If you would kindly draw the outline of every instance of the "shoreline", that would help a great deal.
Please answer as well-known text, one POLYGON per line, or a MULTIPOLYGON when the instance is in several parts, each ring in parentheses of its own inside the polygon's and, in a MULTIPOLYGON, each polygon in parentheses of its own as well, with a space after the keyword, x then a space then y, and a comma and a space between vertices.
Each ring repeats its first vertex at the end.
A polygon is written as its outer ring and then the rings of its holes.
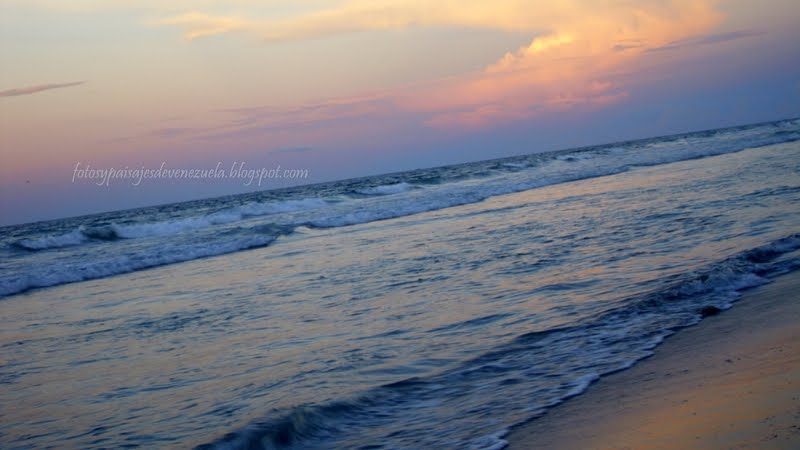
POLYGON ((552 448, 770 448, 779 449, 800 448, 800 270, 774 278, 769 284, 745 291, 731 309, 705 319, 699 324, 679 330, 656 348, 653 355, 637 363, 631 368, 602 377, 583 393, 554 407, 542 416, 514 427, 506 438, 509 450, 552 448))

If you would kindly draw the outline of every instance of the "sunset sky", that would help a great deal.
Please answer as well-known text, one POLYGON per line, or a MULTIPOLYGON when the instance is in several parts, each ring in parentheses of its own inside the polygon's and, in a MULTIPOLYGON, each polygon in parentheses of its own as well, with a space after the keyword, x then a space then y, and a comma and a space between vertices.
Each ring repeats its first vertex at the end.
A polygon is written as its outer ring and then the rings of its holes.
MULTIPOLYGON (((76 163, 100 168, 157 167, 164 161, 171 168, 212 168, 220 161, 226 169, 237 160, 251 167, 309 169, 308 183, 607 142, 800 116, 800 2, 793 0, 653 0, 483 1, 461 0, 229 0, 165 1, 145 0, 0 0, 0 225, 251 191, 239 181, 118 183, 107 186, 72 180, 76 163)), ((260 189, 285 186, 275 179, 260 189)))

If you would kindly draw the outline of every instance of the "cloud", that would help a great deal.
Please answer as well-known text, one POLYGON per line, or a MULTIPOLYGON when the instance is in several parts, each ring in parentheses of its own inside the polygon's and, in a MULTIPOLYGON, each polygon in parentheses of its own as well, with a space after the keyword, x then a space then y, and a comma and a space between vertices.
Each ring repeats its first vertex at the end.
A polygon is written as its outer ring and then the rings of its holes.
POLYGON ((624 52, 628 50, 640 49, 644 46, 643 43, 636 39, 632 39, 625 41, 618 42, 611 48, 616 52, 624 52))
MULTIPOLYGON (((258 106, 220 109, 210 112, 218 116, 209 123, 202 125, 162 127, 150 131, 144 135, 132 136, 126 139, 135 140, 144 136, 167 140, 176 139, 202 141, 217 141, 244 136, 263 135, 288 135, 301 130, 305 133, 314 128, 330 128, 355 121, 365 117, 383 117, 398 112, 391 93, 387 91, 366 96, 342 98, 333 98, 291 107, 258 106)), ((278 153, 313 151, 312 147, 289 144, 270 151, 278 153)), ((191 123, 190 117, 176 120, 191 123)))
POLYGON ((328 100, 296 108, 250 108, 226 111, 236 116, 219 130, 225 135, 311 126, 365 117, 374 118, 406 113, 418 116, 427 126, 441 128, 472 128, 492 125, 498 122, 525 120, 539 115, 575 108, 599 108, 628 98, 627 80, 620 76, 653 68, 656 50, 710 44, 756 35, 750 31, 707 34, 723 20, 716 8, 717 0, 577 0, 533 2, 529 0, 439 0, 351 0, 287 17, 265 18, 192 12, 161 19, 160 24, 180 27, 187 39, 237 32, 272 41, 311 39, 340 34, 426 27, 453 27, 487 29, 529 33, 532 37, 527 45, 506 53, 480 70, 460 75, 353 98, 328 100))
POLYGON ((215 130, 209 136, 222 131, 226 134, 251 130, 281 130, 296 129, 324 124, 339 123, 368 116, 377 116, 396 112, 396 106, 392 97, 393 93, 384 92, 366 96, 343 98, 334 98, 293 107, 254 107, 229 109, 218 111, 232 116, 226 125, 215 130))
POLYGON ((172 17, 159 20, 155 23, 162 25, 170 25, 177 26, 184 29, 184 37, 189 40, 226 33, 245 30, 254 26, 248 21, 241 18, 230 16, 216 16, 195 12, 191 12, 172 17))
POLYGON ((694 47, 722 43, 740 39, 761 36, 767 34, 763 31, 745 30, 736 31, 721 33, 683 39, 669 43, 663 46, 650 49, 648 51, 665 51, 676 50, 688 47, 694 47))
POLYGON ((684 0, 651 0, 639 2, 612 0, 574 0, 552 1, 510 0, 439 0, 435 2, 428 0, 349 0, 345 1, 313 3, 293 15, 273 16, 248 16, 212 12, 209 6, 205 11, 194 10, 162 17, 154 24, 180 27, 188 40, 234 32, 245 32, 267 41, 299 40, 362 32, 399 30, 412 28, 451 27, 498 30, 514 32, 545 32, 549 34, 577 21, 585 23, 600 22, 615 17, 622 20, 620 27, 636 27, 636 21, 649 22, 655 17, 670 17, 677 20, 689 19, 681 11, 694 11, 705 16, 714 0, 700 0, 694 3, 684 0))
POLYGON ((26 87, 9 89, 8 90, 0 91, 0 97, 11 97, 16 96, 29 95, 49 90, 68 87, 77 86, 85 83, 85 81, 79 81, 75 82, 61 83, 46 84, 26 87))
POLYGON ((440 0, 434 3, 427 0, 352 0, 339 3, 332 7, 314 9, 289 17, 268 17, 252 18, 233 15, 221 15, 195 11, 163 18, 155 24, 179 26, 183 30, 185 38, 190 39, 238 31, 249 32, 264 40, 271 41, 311 39, 335 35, 360 32, 397 30, 415 27, 430 27, 447 26, 525 31, 542 23, 535 18, 550 15, 547 10, 554 11, 560 8, 548 7, 546 3, 539 5, 533 11, 528 0, 503 0, 490 3, 476 0, 440 0))
POLYGON ((473 128, 511 120, 529 119, 538 115, 576 108, 592 109, 628 99, 627 80, 619 74, 640 71, 655 63, 653 57, 646 58, 649 49, 656 48, 700 34, 719 23, 721 19, 710 1, 664 0, 633 4, 621 2, 607 3, 605 9, 564 15, 561 22, 554 22, 551 31, 534 37, 528 45, 507 53, 482 71, 458 78, 408 96, 401 101, 406 107, 418 111, 428 111, 431 115, 426 123, 431 126, 473 128))

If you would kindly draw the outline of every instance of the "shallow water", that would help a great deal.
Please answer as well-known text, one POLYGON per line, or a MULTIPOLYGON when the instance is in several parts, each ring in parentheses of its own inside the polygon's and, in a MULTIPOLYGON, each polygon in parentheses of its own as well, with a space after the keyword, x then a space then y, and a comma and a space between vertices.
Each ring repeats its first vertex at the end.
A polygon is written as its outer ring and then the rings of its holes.
MULTIPOLYGON (((271 226, 292 224, 291 232, 265 235, 272 245, 258 248, 12 295, 0 300, 0 342, 4 361, 0 370, 0 444, 4 447, 165 447, 284 448, 500 448, 505 429, 579 392, 601 374, 626 367, 646 355, 673 329, 698 322, 701 305, 729 306, 743 289, 800 266, 800 142, 790 142, 666 164, 674 154, 647 159, 645 168, 626 163, 635 150, 607 148, 590 158, 559 153, 545 173, 512 168, 494 175, 466 176, 434 187, 400 186, 402 176, 337 202, 289 211, 290 219, 268 214, 271 226), (449 199, 457 206, 442 209, 424 206, 449 199), (577 181, 549 183, 575 173, 577 181), (587 178, 587 170, 614 175, 587 178), (391 219, 372 222, 377 211, 391 219)), ((7 270, 46 263, 61 275, 95 261, 108 262, 110 251, 135 261, 148 246, 162 245, 164 227, 177 252, 201 233, 239 237, 239 229, 265 225, 262 215, 209 225, 199 224, 197 217, 163 218, 144 235, 94 241, 82 236, 76 244, 20 251, 4 263, 7 270)), ((4 238, 17 244, 65 235, 46 228, 31 237, 16 229, 4 238)), ((676 144, 655 143, 673 152, 676 144)))

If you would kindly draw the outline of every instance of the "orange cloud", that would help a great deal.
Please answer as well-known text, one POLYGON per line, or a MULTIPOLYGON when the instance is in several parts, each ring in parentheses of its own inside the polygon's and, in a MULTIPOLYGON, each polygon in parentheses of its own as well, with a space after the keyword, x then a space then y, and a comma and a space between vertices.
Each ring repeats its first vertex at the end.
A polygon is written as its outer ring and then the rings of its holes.
POLYGON ((330 101, 305 109, 247 116, 252 123, 311 123, 317 120, 328 120, 327 114, 333 111, 339 116, 382 114, 404 111, 426 115, 425 123, 433 127, 479 127, 502 121, 527 119, 539 114, 570 108, 596 108, 625 99, 628 94, 619 72, 635 72, 654 60, 654 50, 694 41, 720 23, 722 18, 716 7, 717 0, 565 0, 559 1, 485 0, 350 0, 325 9, 320 9, 286 18, 249 18, 189 13, 165 19, 159 23, 181 27, 187 40, 233 32, 247 33, 266 40, 291 40, 315 38, 337 34, 423 27, 465 27, 529 32, 535 36, 528 45, 507 53, 477 72, 416 86, 396 89, 370 97, 368 101, 334 101, 342 105, 332 110, 330 101), (381 98, 378 109, 374 97, 381 98))
MULTIPOLYGON (((519 32, 553 30, 557 31, 581 21, 582 25, 601 24, 609 19, 622 20, 618 25, 625 28, 640 28, 658 18, 679 15, 681 20, 689 18, 683 12, 700 14, 699 19, 709 12, 711 0, 693 2, 682 0, 649 0, 645 2, 618 0, 571 0, 549 1, 514 0, 441 0, 434 2, 427 0, 351 0, 336 2, 333 7, 311 9, 301 14, 288 17, 279 16, 244 17, 240 15, 221 15, 194 11, 160 19, 157 24, 178 26, 184 30, 184 36, 190 39, 236 31, 247 31, 267 40, 292 40, 316 38, 347 33, 405 29, 415 27, 458 27, 491 29, 519 32)), ((653 29, 651 33, 658 34, 662 31, 653 29)), ((548 45, 545 41, 538 45, 548 45)))
POLYGON ((195 12, 191 12, 160 20, 155 23, 162 25, 171 25, 180 27, 184 29, 184 37, 189 40, 210 36, 238 31, 244 31, 254 26, 251 22, 241 18, 232 16, 216 16, 195 12))
POLYGON ((438 85, 403 99, 404 107, 433 113, 427 124, 438 127, 481 126, 500 121, 529 118, 542 113, 576 107, 592 108, 622 100, 628 95, 617 73, 638 70, 642 65, 647 51, 705 33, 722 19, 709 1, 674 0, 648 2, 641 4, 614 2, 609 8, 589 14, 564 15, 562 23, 554 23, 552 31, 532 39, 529 45, 508 53, 482 71, 438 85))
POLYGON ((527 31, 542 24, 541 19, 545 19, 560 8, 548 7, 547 1, 532 8, 531 1, 513 0, 502 0, 489 3, 476 0, 441 0, 434 2, 427 0, 352 0, 343 2, 336 2, 335 6, 313 10, 293 17, 270 17, 250 18, 229 15, 225 16, 194 12, 167 17, 155 23, 162 25, 173 25, 182 28, 187 39, 191 39, 234 31, 245 31, 269 41, 311 39, 340 34, 370 31, 398 30, 414 27, 427 27, 448 26, 523 31, 527 31))

